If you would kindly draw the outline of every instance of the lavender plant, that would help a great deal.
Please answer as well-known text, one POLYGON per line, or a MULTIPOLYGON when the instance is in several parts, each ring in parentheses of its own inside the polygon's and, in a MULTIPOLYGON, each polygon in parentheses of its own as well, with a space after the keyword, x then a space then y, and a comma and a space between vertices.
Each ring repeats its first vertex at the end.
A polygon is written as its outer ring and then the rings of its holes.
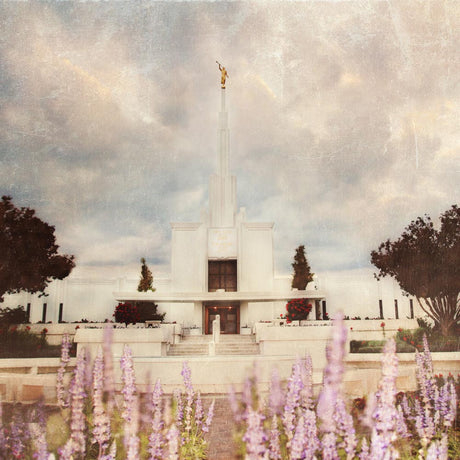
POLYGON ((214 409, 214 401, 210 406, 205 417, 200 394, 195 392, 192 384, 191 371, 187 363, 184 362, 181 374, 183 378, 185 390, 184 394, 180 392, 176 391, 174 397, 176 408, 175 427, 179 432, 179 450, 180 458, 187 458, 202 459, 206 458, 208 443, 204 436, 209 430, 210 425, 212 421, 214 409))
POLYGON ((370 437, 365 430, 358 433, 356 426, 361 424, 349 411, 341 388, 344 368, 346 333, 341 314, 335 318, 331 341, 327 348, 327 364, 324 371, 323 384, 316 405, 313 397, 311 358, 298 360, 293 366, 291 375, 283 386, 277 372, 273 373, 268 395, 264 401, 256 392, 256 379, 246 378, 240 400, 232 389, 228 397, 235 421, 235 439, 241 444, 240 453, 248 458, 291 459, 356 459, 365 460, 402 458, 400 449, 404 450, 405 458, 432 458, 447 459, 449 434, 454 424, 457 403, 454 382, 450 379, 441 385, 437 385, 433 377, 433 368, 427 342, 423 353, 417 359, 420 400, 413 400, 405 395, 396 402, 396 379, 398 371, 395 342, 391 338, 385 345, 382 357, 382 374, 377 393, 370 397, 366 410, 370 437), (400 439, 408 439, 409 450, 403 447, 400 439))
POLYGON ((70 360, 70 352, 71 342, 70 338, 68 334, 64 334, 62 338, 61 349, 61 356, 60 365, 57 373, 56 388, 57 399, 58 403, 61 408, 65 408, 69 406, 69 395, 66 391, 64 379, 66 368, 70 360))

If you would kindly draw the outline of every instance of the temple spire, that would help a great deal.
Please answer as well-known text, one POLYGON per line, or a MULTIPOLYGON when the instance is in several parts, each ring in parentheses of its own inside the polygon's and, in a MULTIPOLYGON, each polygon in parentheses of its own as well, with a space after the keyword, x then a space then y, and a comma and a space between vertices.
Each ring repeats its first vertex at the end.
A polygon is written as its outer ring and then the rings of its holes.
POLYGON ((234 227, 236 209, 236 178, 230 175, 229 168, 229 139, 228 116, 226 105, 226 95, 225 84, 228 74, 225 68, 218 63, 221 74, 221 100, 219 116, 218 137, 218 161, 216 173, 211 176, 209 194, 210 218, 212 227, 234 227))

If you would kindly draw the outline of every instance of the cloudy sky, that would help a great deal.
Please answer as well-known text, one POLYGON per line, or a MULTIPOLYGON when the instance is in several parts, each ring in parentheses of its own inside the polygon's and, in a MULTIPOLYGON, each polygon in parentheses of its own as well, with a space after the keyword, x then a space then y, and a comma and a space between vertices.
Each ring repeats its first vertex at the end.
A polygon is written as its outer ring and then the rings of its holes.
POLYGON ((231 135, 231 169, 238 179, 238 201, 251 221, 275 221, 276 271, 289 273, 296 245, 305 244, 313 272, 369 268, 369 253, 387 238, 396 238, 411 220, 426 213, 435 218, 459 200, 460 166, 459 144, 460 106, 460 3, 453 1, 358 1, 248 2, 161 2, 149 1, 77 2, 3 2, 0 7, 0 193, 12 195, 15 205, 33 207, 41 218, 54 225, 62 252, 75 254, 78 265, 139 264, 140 257, 167 273, 170 257, 170 221, 199 221, 200 210, 207 206, 208 178, 217 166, 217 117, 220 93, 217 60, 226 65, 229 75, 227 94, 231 135))

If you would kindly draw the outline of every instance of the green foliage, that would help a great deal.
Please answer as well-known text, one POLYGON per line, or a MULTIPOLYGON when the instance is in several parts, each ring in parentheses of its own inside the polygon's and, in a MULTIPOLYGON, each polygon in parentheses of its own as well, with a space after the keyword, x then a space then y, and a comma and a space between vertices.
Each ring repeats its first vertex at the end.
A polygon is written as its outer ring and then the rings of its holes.
POLYGON ((403 343, 415 350, 415 349, 422 350, 423 348, 423 336, 426 334, 430 350, 433 352, 447 352, 460 351, 460 338, 457 336, 444 336, 438 331, 433 330, 430 328, 421 327, 414 330, 405 330, 407 329, 398 330, 396 337, 397 342, 397 346, 403 343))
POLYGON ((38 357, 56 357, 60 356, 60 346, 52 346, 48 344, 46 339, 47 329, 44 327, 42 333, 38 336, 30 332, 30 327, 28 326, 24 329, 20 329, 15 325, 7 327, 0 327, 0 358, 15 358, 38 357))
POLYGON ((142 322, 156 320, 163 321, 166 313, 158 313, 157 311, 158 305, 153 302, 135 302, 139 315, 139 322, 142 322))
POLYGON ((125 323, 125 325, 132 323, 134 324, 140 321, 140 316, 138 310, 136 306, 129 303, 119 303, 115 309, 114 315, 116 323, 125 323))
POLYGON ((291 264, 294 270, 292 282, 291 287, 297 289, 301 290, 305 290, 309 282, 313 281, 313 275, 315 274, 311 273, 311 269, 306 257, 304 245, 300 245, 296 250, 296 253, 294 257, 294 263, 291 264))
POLYGON ((403 291, 416 297, 423 311, 430 317, 445 336, 455 333, 460 324, 460 209, 456 204, 440 216, 441 225, 438 231, 435 227, 429 216, 419 217, 408 226, 400 237, 394 242, 388 240, 380 245, 378 249, 371 252, 371 261, 379 271, 377 275, 377 279, 387 276, 393 277, 398 283, 403 291))
POLYGON ((63 279, 68 276, 75 265, 73 256, 59 255, 54 233, 54 227, 44 222, 35 216, 35 211, 29 208, 16 208, 11 201, 11 197, 3 196, 0 202, 0 303, 5 295, 25 291, 32 293, 39 292, 43 293, 49 282, 55 279, 63 279))
POLYGON ((137 290, 140 292, 155 291, 153 287, 153 276, 151 271, 147 265, 146 262, 145 258, 141 258, 141 264, 142 262, 141 271, 141 276, 137 290))
POLYGON ((9 327, 10 325, 17 324, 22 324, 27 323, 28 320, 26 311, 25 311, 23 306, 18 306, 15 308, 11 308, 7 307, 7 308, 0 309, 0 325, 5 328, 9 327))

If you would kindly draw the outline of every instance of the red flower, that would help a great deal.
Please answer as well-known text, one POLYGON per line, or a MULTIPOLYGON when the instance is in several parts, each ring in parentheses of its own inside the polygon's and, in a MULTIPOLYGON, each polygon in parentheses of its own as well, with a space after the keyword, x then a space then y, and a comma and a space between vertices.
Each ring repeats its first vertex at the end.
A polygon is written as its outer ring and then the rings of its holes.
POLYGON ((407 338, 405 337, 403 337, 403 341, 407 341, 407 338))
POLYGON ((398 328, 398 332, 401 332, 402 330, 402 328, 398 328))
POLYGON ((31 329, 30 326, 26 326, 26 330, 29 331, 31 329))
POLYGON ((384 328, 385 326, 385 322, 382 322, 380 325, 380 327, 384 328))
POLYGON ((414 341, 411 340, 410 342, 413 346, 414 345, 414 341))
POLYGON ((353 327, 350 327, 350 330, 353 330, 353 327))
POLYGON ((80 326, 78 324, 75 328, 76 330, 80 328, 80 326))
POLYGON ((42 333, 44 334, 48 333, 48 329, 47 328, 43 328, 42 333))

